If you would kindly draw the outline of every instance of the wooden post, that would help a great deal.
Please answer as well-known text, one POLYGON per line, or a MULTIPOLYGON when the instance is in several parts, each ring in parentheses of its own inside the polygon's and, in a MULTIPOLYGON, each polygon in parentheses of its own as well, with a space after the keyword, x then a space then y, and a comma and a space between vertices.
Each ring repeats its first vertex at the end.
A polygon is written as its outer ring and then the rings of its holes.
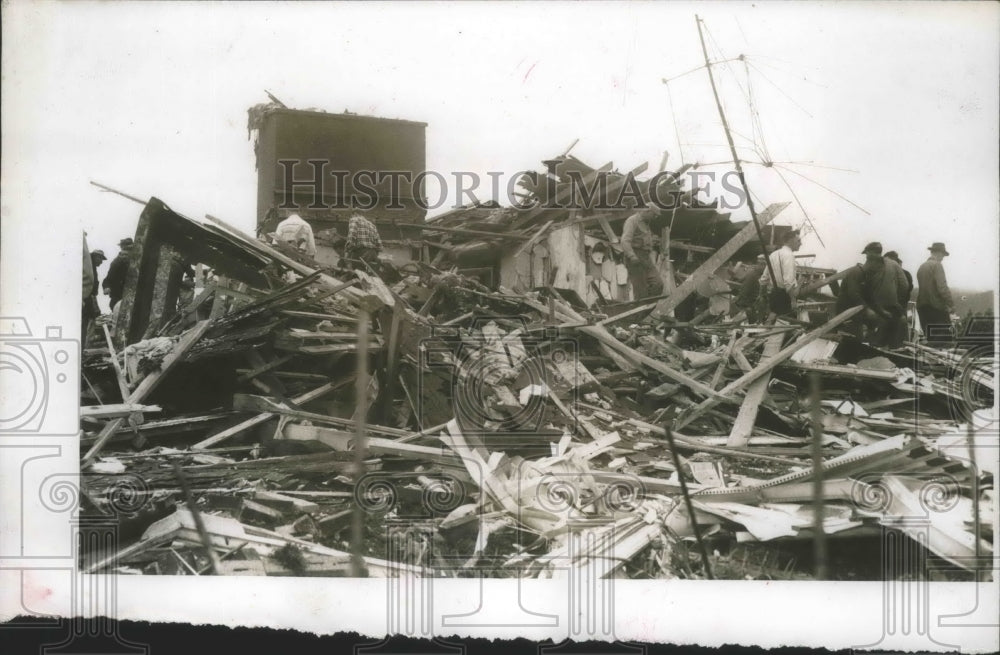
POLYGON ((827 558, 826 537, 824 529, 824 473, 823 469, 822 444, 823 438, 821 409, 820 378, 818 373, 813 372, 809 374, 811 395, 812 459, 812 466, 814 473, 812 481, 814 521, 813 529, 815 533, 814 544, 815 579, 821 581, 827 578, 827 558))
MULTIPOLYGON (((364 474, 364 461, 367 455, 366 430, 367 406, 367 394, 369 381, 368 364, 369 315, 367 305, 363 302, 358 312, 358 328, 356 370, 355 376, 357 409, 355 413, 354 476, 355 490, 359 488, 360 482, 364 474)), ((351 561, 352 577, 361 578, 368 576, 363 554, 364 542, 364 520, 365 510, 355 497, 352 518, 351 561)))

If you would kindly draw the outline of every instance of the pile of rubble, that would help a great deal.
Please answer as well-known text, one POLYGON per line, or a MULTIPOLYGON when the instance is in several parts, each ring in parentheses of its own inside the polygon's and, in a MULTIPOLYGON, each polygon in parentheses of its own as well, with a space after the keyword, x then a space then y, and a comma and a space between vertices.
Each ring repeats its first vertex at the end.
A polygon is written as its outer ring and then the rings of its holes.
MULTIPOLYGON (((147 202, 137 229, 138 260, 133 264, 114 337, 83 354, 83 512, 116 515, 123 546, 84 552, 84 570, 155 574, 379 575, 548 577, 581 566, 604 576, 639 578, 812 577, 818 564, 809 545, 821 539, 835 564, 838 544, 898 529, 953 566, 950 579, 965 579, 977 558, 992 552, 995 457, 985 442, 995 386, 992 346, 944 352, 911 342, 902 350, 880 351, 838 331, 859 309, 833 314, 832 297, 819 292, 836 271, 803 270, 817 279, 803 315, 763 325, 703 292, 707 280, 732 259, 752 259, 761 249, 750 226, 731 223, 713 207, 698 207, 688 195, 683 211, 673 211, 660 245, 670 284, 664 298, 632 300, 617 271, 619 227, 628 209, 597 214, 571 209, 473 207, 452 212, 418 232, 425 258, 399 266, 384 260, 378 270, 323 269, 294 251, 250 237, 216 219, 207 224, 184 218, 155 198, 147 202), (213 269, 193 299, 179 307, 173 287, 183 267, 194 262, 213 269), (514 263, 498 275, 477 264, 476 253, 501 250, 514 263), (664 302, 675 318, 657 326, 635 321, 664 302), (350 545, 359 521, 364 543, 350 545), (676 309, 691 298, 685 318, 676 309)), ((848 562, 836 575, 860 575, 848 562)), ((579 166, 585 180, 598 170, 579 166)), ((769 223, 780 206, 761 215, 769 223)))

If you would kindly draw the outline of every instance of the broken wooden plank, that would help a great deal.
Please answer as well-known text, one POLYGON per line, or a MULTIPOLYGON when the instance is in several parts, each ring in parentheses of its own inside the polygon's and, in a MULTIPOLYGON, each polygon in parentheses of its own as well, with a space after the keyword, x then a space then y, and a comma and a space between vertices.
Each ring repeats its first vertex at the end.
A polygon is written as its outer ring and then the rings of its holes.
POLYGON ((291 512, 311 513, 319 510, 320 506, 316 503, 300 498, 291 497, 277 492, 264 490, 255 492, 253 500, 260 503, 274 508, 280 511, 291 512))
POLYGON ((264 373, 271 371, 294 358, 295 354, 290 354, 279 358, 273 359, 269 362, 262 363, 255 368, 247 370, 237 370, 242 374, 237 379, 238 382, 244 382, 264 373))
MULTIPOLYGON (((140 404, 179 363, 183 361, 185 354, 201 337, 212 323, 206 320, 199 323, 186 333, 175 346, 173 351, 163 359, 160 370, 148 374, 126 400, 126 404, 140 404)), ((107 442, 122 426, 125 421, 122 417, 110 421, 101 432, 97 440, 83 458, 81 466, 84 467, 90 464, 107 442)))
POLYGON ((868 369, 856 366, 813 362, 803 363, 792 361, 786 361, 781 364, 781 368, 790 368, 804 371, 817 372, 826 375, 836 375, 894 382, 900 377, 897 369, 886 370, 868 369))
POLYGON ((328 320, 334 323, 345 323, 353 325, 357 323, 356 317, 351 317, 338 314, 325 313, 291 310, 282 310, 279 314, 295 318, 315 319, 320 321, 328 320))
MULTIPOLYGON (((750 385, 754 380, 767 373, 787 359, 800 348, 831 331, 863 310, 863 306, 857 306, 844 311, 831 319, 822 326, 803 336, 786 347, 765 362, 759 363, 756 367, 722 389, 719 394, 724 396, 734 394, 750 385)), ((678 428, 686 425, 719 402, 716 397, 710 397, 693 409, 684 413, 677 423, 678 428)))
POLYGON ((717 392, 709 386, 688 376, 658 360, 652 358, 624 344, 608 332, 602 325, 576 327, 576 329, 584 334, 591 336, 600 342, 617 351, 633 363, 645 366, 687 387, 699 395, 706 396, 716 402, 727 402, 736 403, 735 399, 728 396, 723 392, 717 392))
POLYGON ((723 355, 714 373, 709 385, 712 389, 717 389, 729 360, 732 355, 736 341, 739 335, 739 330, 733 330, 730 337, 723 355))
MULTIPOLYGON (((747 446, 755 424, 760 404, 767 392, 770 376, 769 374, 765 374, 752 383, 749 387, 732 428, 726 446, 733 448, 741 448, 747 446)), ((783 334, 773 334, 765 342, 760 363, 765 363, 780 351, 784 336, 783 334)))
POLYGON ((156 405, 131 404, 123 403, 121 404, 114 404, 94 406, 81 406, 80 411, 81 418, 105 419, 114 418, 126 417, 134 413, 157 413, 162 411, 160 406, 156 405))
POLYGON ((110 358, 119 388, 123 403, 129 395, 128 385, 125 376, 124 372, 119 364, 117 355, 107 324, 102 322, 101 326, 106 338, 108 346, 110 358))
MULTIPOLYGON (((273 418, 276 414, 272 412, 262 412, 256 416, 215 434, 192 446, 191 450, 202 450, 213 446, 233 436, 273 418)), ((292 399, 295 404, 303 404, 316 399, 336 389, 351 383, 353 379, 353 375, 350 379, 327 383, 313 390, 292 399)))
MULTIPOLYGON (((444 448, 417 445, 379 437, 368 436, 366 440, 367 452, 373 455, 394 456, 421 461, 428 461, 445 465, 461 465, 460 460, 455 454, 444 448)), ((333 428, 289 423, 284 426, 280 437, 292 441, 319 441, 335 450, 344 451, 354 450, 355 433, 333 428)))

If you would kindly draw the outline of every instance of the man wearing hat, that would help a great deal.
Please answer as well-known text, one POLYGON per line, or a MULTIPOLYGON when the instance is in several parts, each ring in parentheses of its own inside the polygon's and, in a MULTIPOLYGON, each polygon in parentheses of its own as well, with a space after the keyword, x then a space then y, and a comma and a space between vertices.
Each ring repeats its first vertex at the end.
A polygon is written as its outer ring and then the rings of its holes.
POLYGON ((96 298, 99 288, 99 279, 97 273, 98 268, 108 259, 103 250, 98 249, 91 252, 90 255, 94 281, 93 282, 93 288, 92 295, 96 298))
POLYGON ((134 244, 132 238, 124 238, 119 243, 120 251, 109 267, 109 271, 102 284, 104 293, 109 296, 111 309, 113 310, 122 297, 126 278, 133 256, 134 244))
POLYGON ((882 246, 879 242, 873 242, 868 244, 862 252, 866 257, 864 268, 863 293, 868 306, 875 312, 878 321, 872 340, 872 345, 891 348, 900 348, 906 336, 905 309, 907 301, 907 282, 901 267, 893 260, 883 257, 882 246))
POLYGON ((82 319, 82 346, 86 346, 91 321, 101 314, 97 299, 99 284, 98 269, 107 258, 103 251, 99 249, 89 253, 89 257, 85 259, 84 265, 89 268, 89 276, 85 274, 85 279, 91 281, 83 304, 82 319))
POLYGON ((942 263, 943 258, 949 255, 943 242, 935 242, 928 249, 930 253, 929 259, 920 266, 917 273, 918 294, 917 299, 917 310, 923 332, 930 346, 947 346, 950 341, 951 316, 954 312, 954 305, 942 263))

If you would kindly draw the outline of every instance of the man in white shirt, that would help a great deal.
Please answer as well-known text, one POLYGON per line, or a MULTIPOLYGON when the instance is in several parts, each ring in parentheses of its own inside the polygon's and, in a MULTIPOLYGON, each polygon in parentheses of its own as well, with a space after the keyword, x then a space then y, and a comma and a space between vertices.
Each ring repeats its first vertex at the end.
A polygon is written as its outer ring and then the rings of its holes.
MULTIPOLYGON (((791 302, 791 308, 794 308, 798 292, 798 285, 796 275, 796 263, 794 254, 802 246, 801 237, 798 231, 790 231, 784 235, 781 247, 771 253, 769 257, 770 266, 773 271, 778 287, 787 292, 791 302)), ((769 294, 774 285, 771 278, 771 273, 765 265, 760 281, 762 288, 767 289, 769 294)))
POLYGON ((303 251, 311 257, 315 257, 316 253, 316 247, 313 232, 311 226, 296 213, 293 213, 277 225, 275 233, 279 241, 291 244, 294 247, 303 251))

